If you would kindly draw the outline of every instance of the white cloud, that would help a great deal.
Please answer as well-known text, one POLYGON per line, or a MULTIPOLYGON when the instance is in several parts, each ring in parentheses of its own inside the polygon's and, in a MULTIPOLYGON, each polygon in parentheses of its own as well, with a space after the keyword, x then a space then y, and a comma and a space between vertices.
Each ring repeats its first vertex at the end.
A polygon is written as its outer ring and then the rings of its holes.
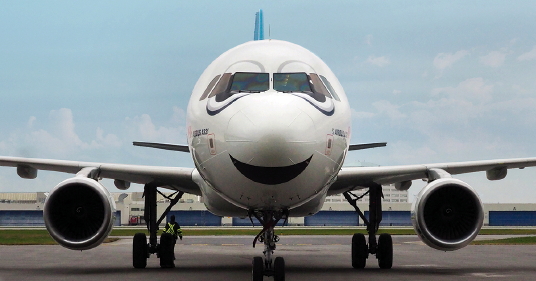
POLYGON ((373 56, 369 56, 366 62, 372 65, 375 65, 381 67, 385 66, 389 64, 390 64, 390 60, 385 56, 377 57, 373 56))
POLYGON ((92 141, 92 145, 94 146, 107 147, 121 147, 122 145, 122 141, 114 134, 108 134, 104 135, 104 130, 99 127, 96 130, 96 140, 92 141))
POLYGON ((516 59, 519 61, 525 61, 532 60, 536 59, 536 46, 534 46, 532 50, 521 55, 516 59))
POLYGON ((456 62, 464 57, 469 54, 469 52, 465 50, 460 50, 453 54, 451 53, 440 53, 434 58, 433 63, 434 67, 439 70, 442 71, 445 69, 450 67, 456 62))
POLYGON ((366 45, 370 46, 372 45, 373 37, 373 36, 369 34, 369 35, 366 36, 364 41, 366 45))
POLYGON ((83 143, 76 133, 75 130, 75 126, 71 109, 62 108, 58 110, 52 110, 49 115, 50 120, 53 128, 52 133, 50 136, 57 139, 61 142, 67 145, 72 146, 72 145, 77 146, 84 147, 88 144, 83 143))
MULTIPOLYGON (((131 137, 137 140, 144 141, 164 142, 173 143, 177 143, 185 140, 185 132, 184 127, 176 126, 164 127, 166 126, 158 126, 154 124, 151 118, 148 114, 142 114, 141 116, 137 116, 131 119, 127 118, 128 125, 131 129, 131 137)), ((181 109, 177 108, 174 108, 174 114, 171 121, 178 121, 181 117, 181 109)))
POLYGON ((29 157, 45 157, 62 158, 69 157, 87 150, 106 147, 111 147, 116 148, 122 145, 121 141, 115 134, 105 134, 103 130, 98 127, 95 136, 96 138, 87 142, 83 141, 76 132, 72 109, 63 108, 50 111, 49 115, 48 122, 39 122, 48 125, 47 128, 36 127, 38 119, 34 116, 29 117, 26 128, 17 130, 11 133, 8 139, 3 140, 1 149, 10 154, 14 154, 29 157))
POLYGON ((480 57, 480 62, 485 65, 488 66, 493 67, 497 67, 501 66, 504 62, 506 57, 506 53, 501 52, 497 51, 493 51, 485 55, 480 57))
POLYGON ((529 91, 517 84, 513 84, 512 87, 512 89, 519 93, 524 94, 530 93, 529 92, 529 91))
POLYGON ((393 90, 392 94, 393 93, 395 95, 397 95, 401 93, 401 91, 399 90, 395 90, 397 89, 393 90))
POLYGON ((391 152, 390 157, 395 161, 399 163, 422 163, 423 159, 430 159, 430 157, 438 154, 436 151, 428 146, 416 146, 411 143, 399 141, 395 142, 388 143, 391 152))
POLYGON ((30 128, 32 128, 34 124, 35 120, 36 122, 36 118, 35 116, 31 116, 28 121, 27 126, 30 128))
POLYGON ((179 107, 175 106, 173 106, 173 113, 171 121, 174 125, 175 124, 182 126, 186 123, 186 114, 185 110, 179 107))
POLYGON ((353 109, 351 109, 352 113, 352 118, 357 119, 369 119, 374 117, 376 115, 373 113, 369 112, 357 111, 353 109))
POLYGON ((400 109, 400 106, 392 104, 392 103, 386 100, 380 100, 382 101, 377 101, 372 104, 380 114, 383 114, 394 120, 398 120, 402 119, 406 117, 406 115, 400 112, 399 107, 400 109))
POLYGON ((486 102, 490 101, 492 99, 493 85, 488 85, 485 83, 483 78, 480 77, 476 78, 471 78, 461 82, 456 87, 452 87, 436 88, 432 90, 432 95, 436 96, 444 93, 448 95, 452 99, 462 100, 475 102, 479 103, 486 102))

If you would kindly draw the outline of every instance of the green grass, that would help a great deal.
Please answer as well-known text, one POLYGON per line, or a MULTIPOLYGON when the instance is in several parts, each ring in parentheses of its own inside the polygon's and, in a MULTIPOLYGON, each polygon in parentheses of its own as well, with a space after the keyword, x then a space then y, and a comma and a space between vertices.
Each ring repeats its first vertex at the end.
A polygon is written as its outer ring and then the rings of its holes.
POLYGON ((525 229, 521 228, 517 229, 491 229, 485 228, 487 229, 483 229, 478 233, 481 235, 536 235, 536 229, 525 229))
MULTIPOLYGON (((7 229, 5 230, 0 230, 0 245, 52 245, 57 244, 49 235, 45 229, 27 229, 21 230, 7 229)), ((275 229, 276 235, 351 235, 355 233, 360 233, 367 234, 364 228, 290 228, 281 227, 275 229)), ((254 236, 262 229, 258 227, 256 228, 184 228, 183 232, 185 236, 222 236, 239 235, 254 236)), ((480 235, 536 235, 536 229, 486 229, 480 230, 480 235)), ((536 236, 534 237, 510 238, 506 239, 482 241, 475 241, 474 244, 532 244, 536 244, 536 236)), ((119 228, 113 230, 109 238, 104 242, 110 242, 118 239, 113 236, 132 236, 136 233, 141 232, 148 234, 147 230, 143 228, 135 229, 123 229, 119 228)), ((380 229, 379 233, 389 233, 395 235, 415 235, 415 231, 411 228, 390 228, 386 229, 380 229)))
POLYGON ((0 230, 0 244, 3 245, 52 245, 57 244, 50 236, 47 230, 0 230))
POLYGON ((486 240, 474 241, 473 240, 472 245, 536 245, 536 236, 531 236, 527 237, 522 237, 508 238, 502 239, 486 240))
MULTIPOLYGON (((34 230, 0 230, 0 245, 58 245, 50 236, 47 230, 41 229, 34 230)), ((118 240, 118 238, 110 237, 105 239, 104 243, 114 242, 118 240)))
MULTIPOLYGON (((275 231, 277 235, 351 235, 355 233, 366 233, 366 229, 344 228, 337 229, 307 228, 286 228, 276 228, 275 231)), ((205 228, 183 228, 183 234, 186 236, 234 236, 243 235, 254 236, 258 234, 261 228, 240 229, 226 228, 209 229, 205 228)), ((140 232, 148 234, 147 229, 114 229, 111 234, 111 236, 132 236, 136 233, 140 232)), ((380 230, 379 233, 390 233, 394 235, 410 235, 415 234, 414 229, 389 229, 385 230, 380 230)))
MULTIPOLYGON (((290 228, 280 227, 275 229, 277 235, 351 235, 355 233, 361 233, 366 234, 366 230, 362 228, 290 228)), ((209 228, 186 228, 182 230, 186 236, 207 236, 230 235, 256 235, 260 230, 260 228, 239 229, 227 228, 217 228, 213 229, 209 228)), ((536 235, 536 229, 486 229, 481 230, 479 234, 482 235, 536 235)), ((414 235, 416 234, 413 228, 388 228, 386 229, 380 229, 379 234, 384 233, 389 233, 393 235, 414 235)), ((148 232, 144 229, 113 229, 111 236, 132 236, 138 232, 148 232)))

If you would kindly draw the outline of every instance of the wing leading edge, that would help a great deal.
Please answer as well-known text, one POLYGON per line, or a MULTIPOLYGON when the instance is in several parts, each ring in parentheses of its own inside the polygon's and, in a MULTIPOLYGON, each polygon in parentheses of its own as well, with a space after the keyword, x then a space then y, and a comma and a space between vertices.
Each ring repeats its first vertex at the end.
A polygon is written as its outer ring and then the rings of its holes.
POLYGON ((85 168, 98 168, 98 178, 105 178, 140 184, 145 184, 152 183, 159 186, 192 194, 201 195, 199 187, 192 179, 193 168, 168 167, 136 165, 117 164, 73 161, 31 158, 11 157, 0 157, 0 166, 17 167, 17 171, 22 178, 35 178, 38 170, 54 171, 67 173, 76 174, 85 168))
POLYGON ((413 180, 421 179, 430 177, 430 171, 433 169, 441 169, 452 175, 484 171, 486 171, 488 179, 495 180, 505 178, 507 169, 531 167, 536 166, 536 158, 516 158, 514 159, 505 159, 462 162, 442 163, 432 164, 412 165, 369 167, 343 167, 338 174, 336 180, 330 187, 328 191, 328 195, 337 194, 362 187, 366 187, 372 183, 383 184, 391 184, 404 183, 413 180))

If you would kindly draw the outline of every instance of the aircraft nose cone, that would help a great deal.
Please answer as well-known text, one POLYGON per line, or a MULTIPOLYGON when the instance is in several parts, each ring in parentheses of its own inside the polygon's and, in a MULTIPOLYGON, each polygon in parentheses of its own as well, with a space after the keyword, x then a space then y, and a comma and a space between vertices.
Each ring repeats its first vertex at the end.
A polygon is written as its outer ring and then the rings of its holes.
POLYGON ((310 158, 313 153, 309 146, 314 145, 314 124, 312 119, 305 113, 290 103, 272 102, 268 100, 262 100, 254 105, 243 109, 232 117, 229 122, 225 138, 229 153, 234 158, 244 163, 257 166, 268 167, 280 167, 294 165, 310 158))

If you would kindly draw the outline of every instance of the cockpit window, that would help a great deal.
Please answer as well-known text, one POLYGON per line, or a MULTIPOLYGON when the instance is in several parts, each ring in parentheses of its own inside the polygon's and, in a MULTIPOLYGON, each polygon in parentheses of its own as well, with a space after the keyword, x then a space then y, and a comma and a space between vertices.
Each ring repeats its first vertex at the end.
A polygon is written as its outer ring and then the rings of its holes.
POLYGON ((269 73, 246 73, 238 72, 233 75, 232 83, 230 89, 231 92, 251 92, 249 93, 258 92, 263 92, 269 89, 269 73))
POLYGON ((224 93, 226 92, 229 87, 230 80, 232 76, 232 74, 230 73, 224 73, 221 78, 216 85, 212 91, 209 96, 209 98, 211 98, 219 94, 224 93))
POLYGON ((308 75, 305 73, 274 73, 274 90, 281 92, 297 92, 304 93, 309 95, 316 100, 320 102, 326 102, 326 97, 331 98, 330 94, 316 73, 311 73, 308 75))
MULTIPOLYGON (((270 86, 270 77, 269 73, 246 72, 238 72, 234 73, 225 73, 214 77, 209 84, 199 99, 203 100, 208 97, 209 98, 216 97, 216 102, 221 102, 238 93, 257 93, 269 90, 270 86)), ((308 95, 319 102, 325 102, 327 98, 333 98, 338 101, 341 101, 329 81, 324 76, 313 73, 298 72, 296 73, 273 73, 273 89, 279 92, 290 93, 300 93, 308 95)))
POLYGON ((331 84, 327 78, 321 75, 319 75, 319 76, 324 83, 327 88, 335 100, 340 101, 340 99, 333 88, 331 84))
POLYGON ((309 79, 306 73, 274 73, 274 82, 273 84, 274 90, 281 92, 312 92, 309 82, 309 79))
POLYGON ((310 76, 315 92, 322 94, 327 97, 331 98, 331 96, 327 89, 324 85, 316 73, 312 73, 308 76, 310 76))
MULTIPOLYGON (((234 94, 241 93, 256 93, 266 91, 269 89, 269 73, 252 73, 238 72, 234 74, 228 73, 224 73, 208 97, 210 98, 215 97, 217 102, 220 102, 226 100, 234 94)), ((215 77, 211 84, 217 79, 215 77)), ((207 88, 211 88, 210 84, 207 88)))
POLYGON ((222 75, 218 75, 213 78, 213 79, 209 84, 200 98, 200 101, 206 98, 210 92, 214 87, 214 86, 220 77, 222 75))

